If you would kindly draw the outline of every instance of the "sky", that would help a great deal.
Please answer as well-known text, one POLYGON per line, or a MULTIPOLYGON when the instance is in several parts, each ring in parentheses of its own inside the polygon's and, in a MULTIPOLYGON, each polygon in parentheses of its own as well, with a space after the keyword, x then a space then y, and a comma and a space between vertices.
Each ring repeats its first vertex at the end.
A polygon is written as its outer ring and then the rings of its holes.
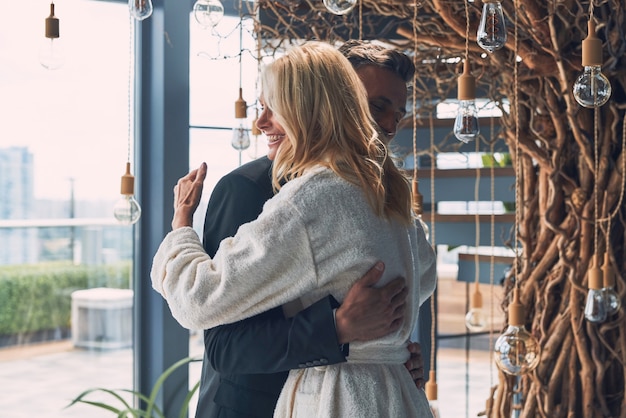
MULTIPOLYGON (((118 198, 120 181, 128 155, 129 119, 128 99, 129 95, 130 21, 126 4, 108 4, 104 2, 85 0, 55 0, 55 14, 60 22, 60 38, 54 42, 63 48, 66 63, 57 70, 47 70, 39 64, 39 51, 42 44, 50 44, 44 33, 44 23, 50 12, 50 2, 41 0, 28 1, 0 0, 4 18, 0 30, 0 148, 16 146, 27 147, 34 156, 34 194, 39 199, 64 199, 69 195, 70 179, 74 179, 75 197, 81 200, 118 198)), ((191 125, 234 126, 233 109, 239 86, 239 61, 235 55, 239 50, 239 34, 236 20, 226 18, 214 31, 203 29, 192 20, 191 35, 191 125), (232 99, 215 104, 215 97, 232 99)), ((239 165, 239 153, 230 147, 230 133, 224 130, 215 136, 204 132, 192 135, 190 166, 195 167, 207 156, 215 162, 205 187, 211 188, 220 176, 239 165)), ((255 89, 257 66, 252 60, 244 58, 242 69, 244 96, 249 105, 253 104, 257 94, 255 89)), ((255 156, 250 150, 242 152, 242 162, 248 161, 255 156)), ((254 115, 249 111, 250 123, 254 115)))

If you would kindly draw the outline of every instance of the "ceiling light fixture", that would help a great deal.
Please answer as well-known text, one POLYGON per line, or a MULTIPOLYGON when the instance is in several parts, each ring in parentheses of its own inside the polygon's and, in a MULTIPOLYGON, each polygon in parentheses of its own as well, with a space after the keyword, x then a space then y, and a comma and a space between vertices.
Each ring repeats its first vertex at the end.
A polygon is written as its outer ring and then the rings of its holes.
POLYGON ((60 40, 60 29, 59 20, 55 15, 55 6, 53 2, 50 5, 50 15, 45 20, 45 39, 39 50, 39 60, 42 66, 47 69, 52 70, 60 68, 65 63, 65 57, 63 51, 62 44, 60 40))
POLYGON ((583 74, 578 77, 573 86, 573 94, 576 100, 581 106, 589 108, 599 107, 605 104, 609 99, 611 95, 611 84, 605 75, 601 73, 602 57, 602 41, 596 36, 595 27, 595 23, 592 16, 588 22, 588 34, 586 39, 582 43, 582 64, 584 68, 583 74))

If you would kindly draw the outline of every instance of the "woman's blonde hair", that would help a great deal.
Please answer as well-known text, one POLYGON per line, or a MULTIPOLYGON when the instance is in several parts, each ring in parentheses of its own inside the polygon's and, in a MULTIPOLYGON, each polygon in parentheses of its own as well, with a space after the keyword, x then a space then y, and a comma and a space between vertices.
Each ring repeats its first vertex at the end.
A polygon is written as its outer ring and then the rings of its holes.
POLYGON ((293 179, 302 175, 305 170, 316 165, 325 165, 341 177, 363 189, 371 206, 378 216, 397 219, 407 223, 411 221, 411 198, 408 180, 394 165, 379 135, 369 111, 366 92, 359 78, 348 60, 331 45, 320 42, 309 42, 293 48, 265 68, 262 75, 262 86, 264 102, 285 131, 287 138, 280 146, 273 165, 273 184, 276 189, 280 189, 280 181, 293 179))

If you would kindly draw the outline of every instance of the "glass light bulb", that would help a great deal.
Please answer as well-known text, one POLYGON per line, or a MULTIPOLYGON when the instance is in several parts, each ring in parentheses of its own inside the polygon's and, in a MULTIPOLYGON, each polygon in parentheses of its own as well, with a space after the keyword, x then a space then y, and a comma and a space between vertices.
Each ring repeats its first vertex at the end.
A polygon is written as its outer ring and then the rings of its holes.
POLYGON ((482 307, 477 308, 471 308, 467 313, 465 317, 465 324, 469 331, 475 332, 479 332, 484 330, 487 326, 488 320, 486 313, 482 307))
POLYGON ((501 48, 505 45, 507 39, 507 35, 502 7, 500 1, 487 0, 483 5, 481 20, 477 32, 477 42, 480 47, 491 53, 501 48))
POLYGON ((206 28, 214 27, 220 22, 224 15, 224 8, 222 4, 219 0, 199 0, 194 4, 193 11, 195 20, 203 27, 206 28))
POLYGON ((328 11, 334 14, 339 15, 343 15, 348 13, 357 5, 357 0, 324 0, 323 2, 328 11))
POLYGON ((131 16, 135 19, 140 21, 146 19, 152 14, 153 10, 152 0, 129 0, 128 4, 131 16))
POLYGON ((607 306, 604 292, 600 289, 591 289, 591 287, 588 291, 584 311, 585 317, 588 321, 597 323, 602 322, 606 319, 607 315, 607 306))
POLYGON ((496 364, 504 373, 517 376, 531 371, 538 365, 540 358, 540 347, 536 339, 522 326, 509 325, 505 333, 498 337, 495 343, 495 347, 494 351, 496 364))
POLYGON ((588 108, 598 107, 604 105, 610 98, 612 89, 609 80, 601 72, 601 66, 584 66, 584 72, 577 79, 573 87, 573 93, 576 100, 581 106, 588 108))
POLYGON ((55 70, 63 66, 65 59, 63 44, 59 38, 45 38, 39 49, 39 63, 45 68, 49 70, 55 70))
POLYGON ((459 100, 459 107, 454 125, 454 133, 457 139, 462 142, 467 143, 475 140, 479 133, 479 124, 477 115, 477 111, 474 100, 459 100))
POLYGON ((125 225, 130 225, 136 223, 139 219, 141 215, 141 209, 139 204, 136 200, 133 195, 122 195, 122 198, 118 201, 114 207, 114 215, 117 220, 121 223, 125 225))
POLYGON ((421 214, 419 214, 418 216, 417 214, 417 219, 424 232, 426 240, 429 240, 429 227, 425 221, 423 219, 421 214))
POLYGON ((250 139, 248 131, 244 126, 243 122, 240 122, 239 125, 233 128, 233 133, 232 137, 231 144, 235 149, 239 151, 247 149, 250 145, 250 139))
POLYGON ((621 306, 621 301, 618 294, 616 292, 612 287, 606 287, 602 289, 604 294, 607 312, 607 316, 613 315, 618 312, 621 306))

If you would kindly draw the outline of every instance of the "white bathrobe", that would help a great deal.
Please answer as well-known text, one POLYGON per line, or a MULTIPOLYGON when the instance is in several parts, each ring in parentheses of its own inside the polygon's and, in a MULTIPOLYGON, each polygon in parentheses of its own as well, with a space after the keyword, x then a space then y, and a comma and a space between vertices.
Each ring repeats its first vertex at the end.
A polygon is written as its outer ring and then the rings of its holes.
POLYGON ((154 257, 151 275, 153 287, 166 299, 173 315, 181 325, 190 329, 206 329, 241 320, 295 300, 304 308, 330 293, 341 302, 352 284, 378 260, 385 262, 385 273, 378 285, 382 285, 399 276, 406 277, 409 291, 405 319, 398 331, 373 341, 351 343, 347 363, 291 371, 279 399, 275 417, 395 417, 431 417, 424 391, 417 389, 403 364, 409 357, 407 346, 411 331, 417 323, 418 307, 433 293, 435 286, 435 255, 422 230, 379 218, 373 212, 360 188, 342 179, 327 168, 317 167, 285 185, 277 195, 266 203, 258 219, 240 227, 235 237, 223 240, 213 260, 206 253, 195 231, 188 227, 176 229, 166 236, 154 257))

